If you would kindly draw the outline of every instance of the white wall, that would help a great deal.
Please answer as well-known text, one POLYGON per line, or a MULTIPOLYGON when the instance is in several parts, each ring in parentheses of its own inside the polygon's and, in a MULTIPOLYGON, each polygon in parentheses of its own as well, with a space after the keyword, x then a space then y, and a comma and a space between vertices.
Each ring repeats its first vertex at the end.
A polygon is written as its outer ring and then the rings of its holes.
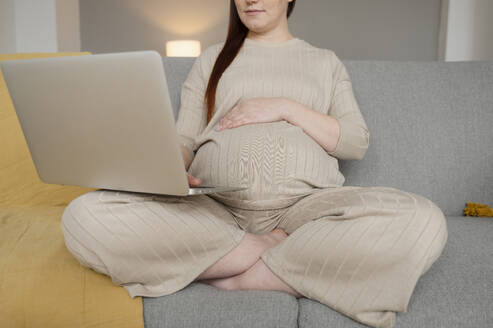
POLYGON ((439 59, 447 61, 463 61, 486 60, 493 60, 493 0, 442 0, 442 20, 439 55, 439 59))
MULTIPOLYGON (((341 58, 348 59, 406 60, 437 60, 438 36, 440 21, 440 0, 298 0, 292 15, 288 20, 291 33, 317 46, 334 50, 341 58)), ((155 50, 164 55, 165 41, 186 38, 195 39, 201 41, 203 49, 226 38, 229 15, 229 0, 80 0, 81 35, 82 50, 97 53, 142 50, 155 50)))
POLYGON ((0 0, 0 53, 10 53, 15 52, 15 31, 13 17, 13 9, 14 7, 13 0, 0 0))
POLYGON ((44 52, 80 51, 80 35, 79 4, 79 0, 0 0, 0 53, 44 52))
POLYGON ((14 21, 16 48, 16 52, 57 52, 56 19, 55 0, 14 0, 14 21))

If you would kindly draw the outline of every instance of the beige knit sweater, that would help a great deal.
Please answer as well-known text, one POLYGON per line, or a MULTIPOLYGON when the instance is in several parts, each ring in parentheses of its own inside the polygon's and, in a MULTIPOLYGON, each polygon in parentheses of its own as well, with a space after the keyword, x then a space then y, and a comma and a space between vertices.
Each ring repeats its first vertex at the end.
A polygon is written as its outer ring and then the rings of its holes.
POLYGON ((344 65, 332 50, 318 48, 298 38, 276 43, 246 39, 237 56, 221 77, 217 89, 214 113, 210 122, 206 125, 206 105, 203 100, 205 91, 212 68, 224 42, 209 47, 196 59, 182 88, 181 103, 176 125, 181 143, 196 154, 189 168, 189 173, 201 179, 204 186, 241 186, 250 188, 240 191, 211 194, 212 197, 230 206, 247 209, 274 209, 289 206, 301 197, 324 188, 343 186, 345 179, 339 170, 338 159, 362 159, 369 145, 369 132, 354 96, 350 79, 344 65), (285 121, 250 124, 215 132, 214 127, 239 100, 256 97, 287 97, 319 112, 330 115, 338 120, 340 125, 340 136, 335 151, 329 153, 299 127, 285 121))

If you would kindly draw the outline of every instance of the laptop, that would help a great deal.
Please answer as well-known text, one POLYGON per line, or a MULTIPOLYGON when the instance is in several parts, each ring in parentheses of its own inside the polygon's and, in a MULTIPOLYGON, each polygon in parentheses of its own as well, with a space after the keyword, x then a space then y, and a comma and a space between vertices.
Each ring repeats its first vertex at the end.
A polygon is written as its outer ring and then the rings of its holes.
POLYGON ((155 51, 134 51, 128 52, 2 61, 0 66, 39 178, 45 183, 145 193, 182 196, 241 190, 247 188, 234 186, 208 186, 190 187, 181 150, 161 55, 155 51))

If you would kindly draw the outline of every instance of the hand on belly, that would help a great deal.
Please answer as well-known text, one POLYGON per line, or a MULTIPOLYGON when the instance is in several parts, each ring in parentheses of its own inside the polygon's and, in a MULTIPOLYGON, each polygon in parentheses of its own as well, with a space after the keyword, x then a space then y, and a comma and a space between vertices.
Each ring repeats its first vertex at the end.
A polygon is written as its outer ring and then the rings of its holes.
POLYGON ((198 149, 189 171, 194 176, 200 178, 204 185, 232 186, 251 187, 233 194, 245 199, 270 198, 285 195, 293 195, 304 193, 313 188, 342 183, 338 181, 327 182, 326 174, 319 172, 320 169, 327 170, 339 169, 337 160, 329 155, 309 136, 300 128, 285 121, 250 124, 220 131, 211 130, 198 149))

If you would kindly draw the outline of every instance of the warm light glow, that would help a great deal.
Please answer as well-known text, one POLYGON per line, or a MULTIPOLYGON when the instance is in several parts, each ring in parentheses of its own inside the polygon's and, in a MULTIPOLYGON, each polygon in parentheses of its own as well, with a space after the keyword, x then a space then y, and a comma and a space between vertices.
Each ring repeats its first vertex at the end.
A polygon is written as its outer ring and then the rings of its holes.
POLYGON ((195 40, 175 40, 166 42, 166 56, 171 57, 198 57, 201 52, 201 46, 199 41, 195 40))
POLYGON ((149 26, 151 33, 156 29, 162 31, 163 39, 196 39, 198 35, 210 33, 222 35, 227 29, 229 20, 229 5, 225 5, 225 0, 189 0, 185 1, 145 1, 145 5, 141 5, 143 1, 119 1, 122 7, 125 7, 125 11, 134 14, 149 26))

